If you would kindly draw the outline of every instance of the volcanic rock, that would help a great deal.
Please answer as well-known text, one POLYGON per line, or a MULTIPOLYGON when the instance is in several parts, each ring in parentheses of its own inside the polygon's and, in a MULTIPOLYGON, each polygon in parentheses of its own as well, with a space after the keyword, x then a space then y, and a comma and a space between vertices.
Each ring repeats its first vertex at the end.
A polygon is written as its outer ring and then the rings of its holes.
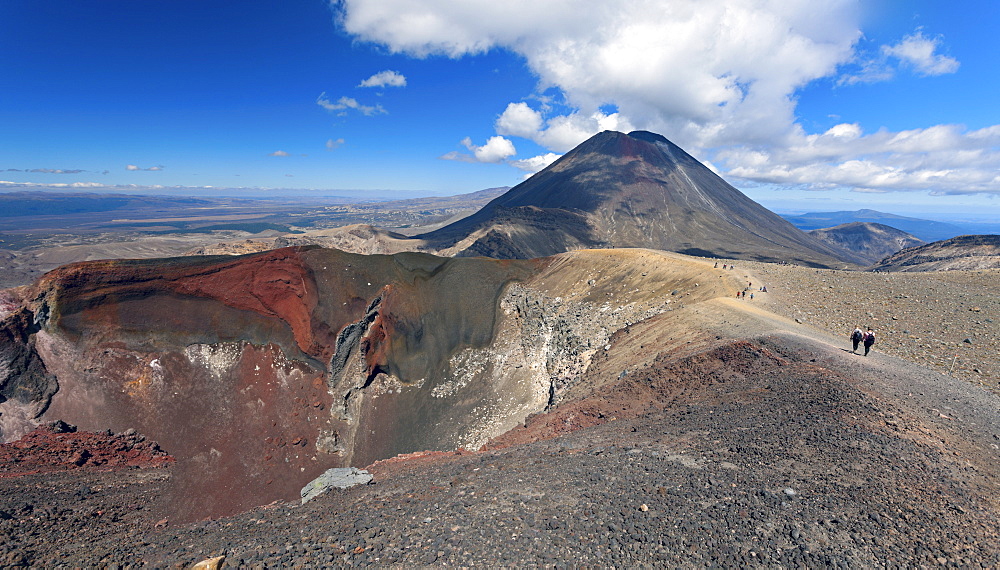
POLYGON ((1000 268, 1000 235, 965 235, 916 247, 908 248, 885 258, 874 266, 877 271, 904 271, 908 272, 923 271, 978 270, 1000 268))
POLYGON ((4 309, 0 311, 0 441, 14 439, 33 429, 32 419, 36 418, 46 410, 51 397, 59 389, 55 376, 49 373, 43 361, 36 351, 35 333, 40 330, 38 320, 46 318, 44 313, 36 314, 20 305, 23 300, 7 297, 4 309))
POLYGON ((366 484, 372 481, 373 477, 368 471, 352 467, 348 468, 331 468, 302 488, 300 492, 302 504, 333 488, 343 489, 358 485, 366 484))
POLYGON ((438 230, 420 236, 429 246, 446 255, 522 258, 540 257, 576 249, 642 247, 702 256, 791 262, 820 267, 844 266, 846 262, 859 262, 851 253, 832 247, 808 235, 739 192, 697 160, 660 135, 642 131, 625 134, 608 130, 592 137, 537 174, 492 201, 475 214, 438 230))
POLYGON ((700 264, 641 249, 580 252, 540 260, 447 259, 419 253, 367 256, 314 247, 281 249, 246 255, 78 263, 52 271, 23 294, 23 300, 0 324, 9 333, 0 350, 32 365, 0 368, 0 382, 25 394, 3 402, 4 439, 10 441, 51 418, 64 418, 86 430, 137 428, 169 449, 179 462, 170 497, 172 520, 223 515, 298 494, 303 485, 329 468, 357 466, 410 451, 475 448, 561 400, 617 331, 653 315, 720 294, 736 285, 709 275, 700 264))
POLYGON ((883 224, 864 222, 853 222, 828 228, 812 230, 807 233, 833 246, 851 251, 859 258, 868 263, 873 264, 903 249, 923 245, 925 242, 905 232, 883 224))
MULTIPOLYGON (((287 332, 277 350, 292 355, 296 339, 325 339, 310 354, 331 354, 324 388, 332 398, 316 401, 292 373, 283 377, 255 360, 237 370, 228 367, 236 347, 182 344, 193 362, 190 371, 166 354, 177 349, 135 324, 113 287, 70 321, 111 355, 156 353, 164 394, 131 383, 139 376, 107 367, 85 374, 95 359, 66 374, 48 358, 52 337, 71 345, 64 307, 88 296, 84 283, 109 283, 99 265, 64 304, 50 282, 41 297, 51 302, 34 336, 40 359, 61 379, 52 407, 38 421, 55 417, 63 388, 91 381, 89 404, 117 414, 106 400, 125 387, 136 408, 143 392, 153 404, 143 412, 172 418, 192 441, 173 467, 108 471, 90 469, 91 460, 68 471, 7 476, 12 462, 0 462, 0 562, 35 567, 144 565, 177 568, 224 555, 231 566, 552 566, 568 560, 584 566, 878 567, 900 565, 997 567, 999 510, 996 271, 877 274, 741 261, 736 271, 714 267, 713 261, 644 250, 579 251, 529 262, 340 253, 297 249, 221 261, 165 263, 159 273, 169 286, 226 271, 233 286, 226 291, 184 286, 212 297, 178 294, 168 301, 177 314, 184 302, 201 299, 203 322, 218 326, 215 302, 249 305, 252 291, 262 298, 258 310, 275 306, 273 277, 303 270, 284 292, 316 290, 317 307, 309 312, 309 330, 344 323, 329 349, 327 335, 287 332), (295 454, 326 462, 313 446, 370 456, 403 447, 395 432, 420 432, 406 445, 437 440, 439 451, 408 454, 368 466, 374 483, 326 493, 304 504, 297 492, 268 503, 257 479, 227 476, 228 484, 257 499, 258 507, 227 517, 186 521, 163 514, 160 503, 225 494, 225 487, 184 486, 183 463, 208 468, 233 453, 214 433, 237 440, 250 469, 278 457, 267 476, 307 482, 295 454), (441 435, 504 410, 518 385, 495 381, 529 371, 541 389, 527 406, 507 416, 521 427, 492 438, 485 450, 456 450, 456 440, 441 435), (410 374, 422 368, 404 356, 437 361, 433 346, 448 344, 437 326, 468 327, 453 319, 471 309, 495 316, 485 346, 461 348, 446 368, 447 377, 427 376, 421 388, 410 374), (247 399, 212 401, 216 413, 238 424, 188 427, 172 402, 176 388, 195 391, 202 383, 219 385, 206 398, 247 391, 247 399), (850 353, 846 334, 859 318, 869 318, 882 336, 867 358, 850 353), (315 443, 306 425, 289 419, 305 412, 320 424, 353 414, 358 426, 315 443), (359 300, 343 320, 330 317, 355 273, 359 300), (455 275, 469 270, 480 282, 505 282, 497 303, 455 275), (916 344, 948 341, 948 361, 930 366, 916 344), (754 299, 734 299, 733 291, 767 285, 754 299), (402 371, 369 376, 368 362, 402 371), (965 361, 978 367, 969 382, 958 375, 965 361), (892 334, 890 322, 927 340, 892 334), (281 408, 284 394, 303 407, 281 408), (264 438, 270 460, 251 439, 264 438), (179 376, 194 372, 192 385, 180 384, 179 376), (240 279, 240 266, 261 281, 240 279), (425 319, 422 337, 409 335, 425 319)), ((284 322, 298 313, 289 306, 260 319, 284 322)), ((121 277, 142 275, 131 262, 115 267, 121 277)), ((37 315, 40 298, 23 308, 37 315)))
POLYGON ((165 467, 173 463, 174 459, 155 442, 132 430, 116 435, 107 431, 101 432, 90 432, 80 431, 75 427, 58 420, 39 427, 17 440, 7 443, 0 443, 0 465, 5 465, 1 476, 22 476, 32 474, 84 470, 107 470, 142 467, 165 467))

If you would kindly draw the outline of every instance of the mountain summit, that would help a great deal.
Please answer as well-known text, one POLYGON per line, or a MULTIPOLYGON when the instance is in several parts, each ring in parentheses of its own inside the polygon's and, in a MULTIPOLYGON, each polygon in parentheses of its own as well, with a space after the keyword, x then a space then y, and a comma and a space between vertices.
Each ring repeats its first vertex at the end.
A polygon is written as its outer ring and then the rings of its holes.
POLYGON ((694 255, 770 261, 787 261, 817 266, 842 266, 845 261, 855 261, 850 254, 824 244, 747 197, 662 135, 643 131, 625 133, 605 131, 589 139, 543 170, 492 201, 476 214, 420 237, 445 255, 526 258, 539 257, 576 249, 634 247, 660 249, 694 255))

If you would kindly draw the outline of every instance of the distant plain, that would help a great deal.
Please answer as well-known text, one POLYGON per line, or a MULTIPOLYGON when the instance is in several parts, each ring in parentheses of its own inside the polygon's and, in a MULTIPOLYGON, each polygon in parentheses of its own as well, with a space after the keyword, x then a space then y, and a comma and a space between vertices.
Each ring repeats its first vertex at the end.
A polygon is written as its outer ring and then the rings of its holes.
POLYGON ((300 197, 268 198, 147 196, 96 194, 9 193, 0 195, 0 289, 28 284, 43 273, 68 263, 98 259, 167 257, 183 255, 220 242, 243 240, 272 240, 278 236, 299 234, 353 224, 371 224, 401 233, 415 233, 432 229, 473 212, 506 189, 501 187, 452 197, 437 197, 377 202, 354 202, 342 197, 300 197))

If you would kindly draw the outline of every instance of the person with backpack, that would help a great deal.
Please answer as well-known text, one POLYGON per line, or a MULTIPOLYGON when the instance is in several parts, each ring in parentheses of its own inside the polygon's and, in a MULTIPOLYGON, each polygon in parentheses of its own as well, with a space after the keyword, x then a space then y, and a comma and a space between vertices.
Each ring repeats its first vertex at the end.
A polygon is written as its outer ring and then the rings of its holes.
POLYGON ((850 340, 852 341, 853 345, 852 353, 856 354, 859 345, 863 339, 864 334, 860 328, 861 327, 856 327, 850 336, 850 340))
POLYGON ((864 355, 867 356, 869 352, 871 347, 875 342, 875 336, 873 330, 869 327, 867 331, 864 335, 863 342, 865 350, 864 355))

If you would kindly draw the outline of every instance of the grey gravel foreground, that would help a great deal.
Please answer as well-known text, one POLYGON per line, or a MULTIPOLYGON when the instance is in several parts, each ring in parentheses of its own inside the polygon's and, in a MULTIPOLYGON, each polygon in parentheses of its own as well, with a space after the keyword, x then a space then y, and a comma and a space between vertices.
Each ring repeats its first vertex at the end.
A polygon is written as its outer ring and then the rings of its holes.
MULTIPOLYGON (((74 486, 38 477, 2 479, 1 564, 43 567, 81 565, 182 567, 216 556, 225 556, 224 567, 425 566, 458 567, 832 567, 999 566, 997 451, 989 445, 995 423, 966 432, 962 420, 935 417, 922 401, 867 395, 859 388, 900 382, 908 369, 888 358, 869 370, 880 377, 866 384, 833 372, 823 362, 855 357, 793 337, 763 339, 755 350, 685 360, 667 370, 649 366, 615 391, 653 383, 665 374, 684 373, 689 380, 681 398, 650 404, 649 412, 631 419, 619 419, 549 440, 488 452, 443 455, 432 461, 412 461, 378 471, 372 484, 328 492, 303 505, 284 502, 227 519, 176 526, 166 521, 155 527, 155 496, 165 480, 144 470, 78 478, 74 486)), ((963 406, 1000 409, 994 396, 982 391, 963 406)))

